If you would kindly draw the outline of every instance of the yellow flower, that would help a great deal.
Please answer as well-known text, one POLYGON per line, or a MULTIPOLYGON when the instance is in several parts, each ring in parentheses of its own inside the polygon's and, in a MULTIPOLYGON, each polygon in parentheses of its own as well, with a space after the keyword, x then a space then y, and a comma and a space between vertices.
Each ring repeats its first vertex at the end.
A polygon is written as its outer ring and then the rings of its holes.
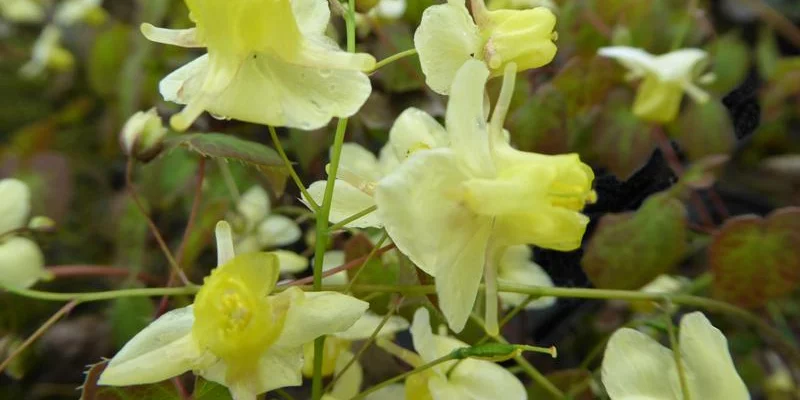
POLYGON ((623 46, 603 47, 597 51, 599 55, 615 59, 629 69, 628 79, 644 78, 639 87, 633 107, 634 114, 645 120, 660 123, 666 123, 675 119, 678 114, 684 91, 694 100, 700 103, 707 101, 710 96, 695 84, 707 65, 708 53, 699 49, 683 49, 659 56, 655 56, 641 49, 623 46))
MULTIPOLYGON (((290 245, 300 239, 302 235, 300 227, 294 220, 283 215, 272 213, 269 195, 261 186, 255 185, 242 194, 236 205, 236 212, 232 215, 237 236, 235 243, 236 253, 246 253, 290 245)), ((286 250, 275 250, 271 252, 278 257, 281 273, 300 273, 309 267, 308 259, 292 251, 286 250)))
POLYGON ((557 50, 554 41, 556 36, 553 30, 557 19, 550 9, 544 7, 522 10, 499 10, 489 11, 482 0, 472 0, 472 7, 475 20, 471 18, 463 0, 450 0, 445 4, 432 6, 425 10, 420 25, 415 33, 414 41, 428 86, 437 93, 448 94, 455 75, 466 60, 473 59, 484 61, 489 68, 493 77, 503 75, 506 64, 515 63, 520 71, 543 66, 552 61, 557 50))
MULTIPOLYGON (((498 395, 502 393, 502 399, 513 400, 527 400, 527 393, 519 379, 502 367, 491 361, 470 358, 445 362, 407 378, 405 384, 406 399, 450 400, 455 399, 488 400, 499 399, 498 395)), ((442 357, 459 348, 468 347, 467 344, 444 334, 433 334, 427 309, 420 308, 415 312, 411 330, 411 334, 414 347, 418 354, 400 355, 406 361, 416 367, 442 357)))
POLYGON ((572 250, 579 247, 589 218, 580 213, 585 203, 593 201, 596 196, 592 190, 593 172, 576 154, 553 156, 522 152, 511 147, 502 128, 514 84, 513 63, 508 70, 494 115, 488 123, 484 113, 484 85, 491 73, 482 62, 469 59, 458 72, 453 84, 446 117, 446 147, 422 151, 411 151, 406 147, 396 151, 412 153, 395 171, 380 181, 375 192, 378 215, 396 246, 425 272, 435 277, 440 304, 451 328, 457 332, 463 329, 476 297, 481 278, 485 273, 487 289, 487 326, 490 332, 496 332, 496 293, 497 265, 506 247, 525 243, 560 250, 572 250))
POLYGON ((160 84, 160 91, 165 100, 187 105, 183 110, 172 118, 171 123, 176 130, 185 130, 205 110, 217 116, 264 124, 286 126, 309 130, 323 127, 333 117, 347 117, 353 115, 367 99, 371 90, 369 78, 362 72, 373 68, 376 60, 368 54, 353 54, 342 51, 324 33, 331 15, 326 0, 254 0, 244 1, 212 0, 185 0, 196 28, 181 30, 167 30, 143 23, 141 32, 152 41, 184 47, 207 47, 207 53, 165 77, 160 84))
POLYGON ((0 286, 23 288, 30 287, 38 281, 50 279, 52 275, 44 267, 44 256, 36 243, 30 239, 16 235, 14 231, 25 227, 30 213, 30 192, 27 186, 19 180, 9 178, 0 180, 0 286))
MULTIPOLYGON (((614 400, 637 400, 642 399, 665 400, 678 400, 683 399, 677 367, 672 352, 647 335, 630 328, 622 328, 615 332, 608 342, 602 366, 602 381, 610 398, 614 400)), ((679 339, 680 357, 691 399, 716 400, 744 400, 750 398, 746 387, 737 373, 728 350, 727 342, 723 334, 709 322, 707 318, 700 311, 683 316, 680 325, 679 339)))
POLYGON ((320 336, 345 330, 355 323, 368 307, 367 303, 349 296, 333 292, 306 293, 295 287, 271 296, 279 273, 278 258, 271 253, 251 253, 234 256, 231 232, 227 223, 222 222, 217 225, 218 266, 205 281, 193 305, 168 312, 131 339, 109 363, 98 384, 120 386, 158 382, 191 370, 207 379, 228 386, 235 400, 254 400, 258 394, 281 387, 296 386, 302 384, 303 346, 320 336))

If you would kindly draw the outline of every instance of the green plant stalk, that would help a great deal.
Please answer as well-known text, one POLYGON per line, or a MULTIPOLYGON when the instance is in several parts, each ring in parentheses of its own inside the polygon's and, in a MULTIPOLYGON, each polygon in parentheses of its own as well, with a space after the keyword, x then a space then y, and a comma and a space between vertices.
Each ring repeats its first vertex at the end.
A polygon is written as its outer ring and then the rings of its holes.
POLYGON ((367 208, 359 212, 348 217, 333 225, 329 229, 329 231, 335 231, 344 228, 348 224, 357 220, 377 210, 377 206, 373 205, 373 206, 367 208))
POLYGON ((292 163, 288 158, 278 137, 275 127, 269 125, 268 128, 272 140, 276 150, 286 166, 293 181, 301 192, 304 198, 308 203, 313 211, 316 212, 319 210, 319 206, 310 195, 298 175, 292 163))
POLYGON ((374 72, 383 67, 396 61, 406 57, 418 54, 416 48, 412 48, 395 54, 377 62, 373 69, 369 72, 374 72))
POLYGON ((48 301, 77 301, 82 303, 89 302, 111 300, 124 297, 142 297, 173 296, 190 295, 195 294, 200 290, 201 286, 192 285, 192 286, 165 288, 142 288, 97 292, 73 293, 58 293, 7 287, 1 287, 7 291, 25 297, 48 301))
POLYGON ((0 365, 0 373, 5 370, 12 361, 21 354, 59 320, 77 306, 80 302, 76 300, 73 300, 66 304, 54 314, 6 358, 0 365))
POLYGON ((355 283, 367 264, 373 259, 378 250, 388 238, 388 233, 385 231, 383 231, 382 235, 378 241, 367 256, 360 268, 356 272, 353 276, 348 283, 348 288, 345 292, 350 294, 350 287, 355 283))
POLYGON ((676 365, 682 394, 684 400, 691 400, 691 396, 686 377, 686 373, 681 358, 680 345, 677 339, 674 326, 671 315, 668 312, 665 316, 667 325, 667 329, 673 357, 676 365))
POLYGON ((400 381, 411 375, 422 372, 435 366, 448 361, 456 359, 457 352, 458 348, 452 352, 444 356, 399 375, 393 377, 367 389, 351 399, 354 400, 364 399, 368 395, 392 384, 400 381))
MULTIPOLYGON (((347 123, 347 119, 340 119, 337 124, 329 167, 327 182, 322 203, 316 215, 316 238, 313 271, 313 290, 317 291, 321 290, 322 284, 324 255, 328 244, 329 227, 328 223, 336 178, 338 171, 347 123)), ((321 336, 314 341, 314 363, 312 383, 312 399, 319 400, 322 395, 322 364, 324 353, 324 343, 325 337, 321 336)))
MULTIPOLYGON (((329 232, 328 223, 334 187, 340 161, 341 153, 348 120, 345 118, 338 121, 335 135, 327 181, 322 204, 316 216, 316 233, 315 254, 313 270, 313 284, 314 290, 320 290, 322 285, 322 265, 327 244, 329 232)), ((314 357, 312 384, 312 400, 320 400, 323 394, 322 377, 322 365, 324 354, 324 344, 325 336, 321 336, 314 341, 314 357)), ((345 16, 347 47, 348 52, 354 53, 356 48, 355 33, 355 0, 348 0, 348 9, 345 16)))

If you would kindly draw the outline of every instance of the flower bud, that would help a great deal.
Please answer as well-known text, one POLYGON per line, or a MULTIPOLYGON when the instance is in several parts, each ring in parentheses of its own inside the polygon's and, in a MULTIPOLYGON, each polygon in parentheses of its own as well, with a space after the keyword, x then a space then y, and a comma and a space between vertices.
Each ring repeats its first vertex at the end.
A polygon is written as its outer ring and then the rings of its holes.
POLYGON ((30 191, 25 183, 16 179, 9 178, 0 180, 0 235, 4 234, 17 229, 23 227, 30 211, 30 191))
POLYGON ((28 222, 28 229, 33 231, 44 232, 50 232, 54 230, 56 224, 51 218, 44 216, 35 216, 28 222))
POLYGON ((543 7, 525 10, 505 10, 487 11, 482 6, 476 12, 476 19, 485 43, 483 50, 483 58, 491 70, 493 76, 502 75, 505 65, 512 62, 516 63, 519 71, 540 67, 551 62, 557 51, 554 41, 558 37, 554 30, 556 17, 550 9, 543 7))
POLYGON ((120 142, 124 152, 128 155, 145 162, 151 160, 161 152, 163 138, 167 131, 155 109, 151 109, 146 112, 141 111, 136 113, 130 117, 123 127, 120 136, 120 142))

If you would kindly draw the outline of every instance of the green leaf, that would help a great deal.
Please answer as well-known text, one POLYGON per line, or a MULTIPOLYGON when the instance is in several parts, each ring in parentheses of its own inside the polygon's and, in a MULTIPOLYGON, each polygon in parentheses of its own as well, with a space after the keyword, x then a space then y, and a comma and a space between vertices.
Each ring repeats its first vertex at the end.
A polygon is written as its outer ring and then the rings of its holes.
POLYGON ((665 191, 648 198, 637 212, 605 215, 600 221, 596 231, 590 241, 582 260, 582 267, 594 285, 599 288, 618 289, 639 289, 659 275, 668 272, 683 259, 687 242, 686 212, 682 204, 665 191))
POLYGON ((712 71, 715 77, 715 81, 709 85, 709 89, 714 92, 721 95, 727 94, 742 82, 745 78, 750 66, 750 55, 747 45, 739 38, 738 34, 732 33, 720 37, 713 42, 709 50, 711 58, 714 62, 712 71))
POLYGON ((122 297, 114 300, 110 313, 110 321, 112 328, 112 333, 115 346, 120 348, 151 322, 155 313, 155 309, 152 302, 149 298, 141 297, 122 297))
POLYGON ((218 133, 197 133, 172 136, 164 140, 165 149, 169 150, 182 147, 205 157, 219 159, 240 161, 263 172, 271 171, 286 171, 282 160, 276 151, 260 143, 244 140, 231 135, 218 133))
POLYGON ((711 99, 704 103, 690 102, 677 120, 670 124, 668 129, 670 133, 676 140, 689 159, 693 161, 712 155, 725 154, 731 153, 735 145, 736 139, 733 126, 727 109, 722 103, 715 99, 711 99))
POLYGON ((550 84, 545 84, 510 116, 510 122, 511 126, 510 130, 514 143, 522 150, 550 154, 566 153, 569 149, 569 138, 566 132, 566 119, 567 101, 564 95, 550 84))
POLYGON ((651 156, 656 144, 650 130, 651 128, 632 113, 632 101, 628 92, 619 91, 611 94, 602 112, 599 123, 592 133, 592 143, 591 150, 598 164, 605 167, 621 180, 626 180, 644 165, 651 156))
POLYGON ((789 207, 776 210, 766 218, 751 215, 737 217, 729 220, 714 237, 708 251, 709 259, 714 279, 713 284, 713 292, 716 297, 743 307, 752 308, 763 306, 768 300, 786 295, 796 289, 800 283, 800 207, 789 207))

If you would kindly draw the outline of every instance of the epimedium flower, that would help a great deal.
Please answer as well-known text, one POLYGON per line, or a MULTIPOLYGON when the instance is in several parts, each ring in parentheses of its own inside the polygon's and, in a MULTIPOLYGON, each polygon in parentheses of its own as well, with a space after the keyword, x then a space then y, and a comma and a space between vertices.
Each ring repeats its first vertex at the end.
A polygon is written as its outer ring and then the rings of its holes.
POLYGON ((346 330, 356 322, 369 306, 366 302, 335 292, 304 292, 295 286, 277 294, 271 294, 279 275, 278 257, 269 253, 249 253, 235 256, 230 226, 222 220, 217 226, 218 266, 205 280, 192 305, 171 311, 163 315, 130 340, 111 360, 99 380, 98 384, 120 386, 158 382, 191 370, 208 380, 227 386, 235 400, 255 400, 258 394, 281 387, 296 386, 302 384, 303 346, 320 336, 346 330))
MULTIPOLYGON (((614 400, 637 400, 642 399, 665 400, 678 400, 684 398, 673 352, 650 337, 634 329, 622 328, 615 332, 608 342, 602 366, 602 381, 610 398, 614 400)), ((742 400, 750 398, 746 387, 736 370, 731 358, 725 336, 700 312, 694 312, 681 317, 679 338, 680 358, 689 394, 692 399, 715 400, 742 400)))
POLYGON ((702 103, 708 100, 709 95, 695 83, 710 80, 710 75, 700 76, 708 63, 708 55, 705 51, 698 49, 682 49, 658 56, 653 55, 639 48, 620 46, 599 48, 598 54, 605 57, 614 58, 629 70, 628 79, 643 79, 637 91, 633 106, 633 113, 644 120, 659 123, 666 123, 675 119, 678 114, 684 92, 697 102, 702 103))
MULTIPOLYGON (((344 143, 341 150, 340 164, 338 168, 329 218, 330 222, 337 223, 375 205, 374 197, 374 191, 378 181, 397 166, 398 161, 389 145, 383 147, 378 159, 368 150, 355 143, 344 143)), ((352 228, 381 227, 382 225, 375 213, 371 213, 345 225, 352 228)), ((327 181, 316 181, 309 186, 308 192, 312 199, 318 204, 322 202, 327 185, 327 181)), ((303 201, 308 207, 309 203, 304 197, 303 201)))
MULTIPOLYGON (((473 306, 482 276, 486 276, 487 326, 490 333, 497 333, 497 265, 507 246, 525 244, 565 251, 579 248, 589 218, 580 213, 586 203, 594 201, 597 196, 592 189, 593 171, 574 154, 552 156, 518 151, 510 146, 502 128, 514 85, 513 63, 508 67, 499 101, 489 122, 484 115, 484 86, 491 73, 481 61, 468 60, 455 76, 446 116, 447 147, 413 152, 393 173, 380 180, 375 193, 378 215, 396 246, 424 271, 434 277, 441 308, 451 328, 457 332, 462 330, 473 306)), ((412 141, 412 148, 421 146, 412 141)))
POLYGON ((474 21, 470 15, 463 0, 449 0, 446 4, 435 5, 425 9, 419 26, 414 35, 414 41, 428 86, 437 93, 448 94, 457 71, 468 59, 476 59, 484 62, 489 69, 492 77, 503 75, 506 65, 514 62, 520 71, 543 66, 551 62, 557 51, 554 41, 557 35, 553 32, 556 21, 556 17, 550 9, 543 7, 521 10, 488 10, 483 0, 471 0, 474 21))
POLYGON ((40 280, 52 279, 52 275, 44 267, 44 256, 36 243, 32 240, 18 235, 17 231, 25 227, 30 213, 30 191, 24 182, 11 178, 0 180, 0 285, 7 287, 28 288, 40 280))
POLYGON ((370 80, 364 72, 374 68, 375 59, 366 53, 353 54, 342 51, 324 32, 331 16, 326 0, 256 0, 233 2, 225 0, 185 0, 196 28, 177 30, 157 28, 149 24, 142 24, 142 33, 152 41, 184 47, 206 47, 208 52, 165 77, 160 84, 160 91, 165 100, 187 105, 182 111, 171 118, 171 125, 178 130, 185 130, 204 110, 220 117, 250 122, 310 130, 322 127, 333 117, 347 117, 353 115, 366 100, 371 91, 370 80))
POLYGON ((302 235, 300 227, 294 220, 283 215, 273 213, 270 199, 268 193, 260 186, 256 185, 250 188, 242 194, 236 205, 236 210, 232 217, 236 235, 235 248, 238 253, 254 252, 266 249, 272 249, 272 253, 278 257, 281 273, 300 273, 309 267, 308 259, 292 251, 275 249, 279 247, 290 245, 300 239, 302 235))
MULTIPOLYGON (((488 360, 467 358, 469 359, 447 361, 408 377, 405 382, 406 399, 450 400, 455 399, 486 400, 494 400, 502 393, 502 399, 527 399, 526 390, 518 378, 501 366, 488 360)), ((416 368, 442 357, 457 349, 470 346, 465 343, 444 333, 434 334, 431 327, 428 309, 420 308, 415 312, 410 332, 416 353, 406 351, 401 354, 394 354, 416 368)))

